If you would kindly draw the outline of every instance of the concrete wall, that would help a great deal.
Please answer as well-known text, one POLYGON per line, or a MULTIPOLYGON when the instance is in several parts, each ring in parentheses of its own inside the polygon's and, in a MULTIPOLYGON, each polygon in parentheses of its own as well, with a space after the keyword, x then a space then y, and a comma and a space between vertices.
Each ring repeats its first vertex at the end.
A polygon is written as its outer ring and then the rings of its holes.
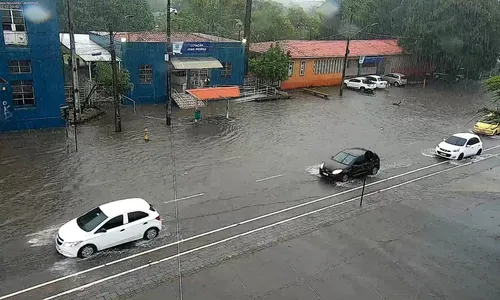
MULTIPOLYGON (((38 0, 35 5, 39 5, 50 14, 50 19, 37 23, 25 17, 25 22, 28 42, 26 46, 14 46, 5 44, 4 33, 0 28, 0 77, 7 81, 7 83, 0 83, 0 131, 32 129, 63 126, 64 122, 60 117, 60 105, 64 103, 64 82, 62 60, 59 36, 59 26, 56 11, 56 1, 50 0, 38 0), (32 80, 35 98, 35 106, 14 107, 12 97, 11 82, 15 80, 32 80), (8 64, 9 60, 30 60, 32 72, 27 74, 9 74, 8 64), (8 102, 7 115, 3 105, 3 101, 8 102)), ((0 0, 0 5, 8 2, 12 4, 12 0, 6 1, 0 0)), ((32 5, 22 5, 25 10, 32 5)), ((21 0, 21 3, 27 2, 34 3, 33 1, 21 0)))

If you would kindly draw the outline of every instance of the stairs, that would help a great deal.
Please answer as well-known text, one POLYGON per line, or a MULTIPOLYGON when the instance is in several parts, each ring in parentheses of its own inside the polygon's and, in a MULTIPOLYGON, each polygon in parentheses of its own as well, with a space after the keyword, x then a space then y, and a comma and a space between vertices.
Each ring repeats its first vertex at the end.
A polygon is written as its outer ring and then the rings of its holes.
POLYGON ((184 109, 189 109, 199 107, 203 107, 206 105, 205 101, 199 101, 193 96, 189 94, 185 93, 180 93, 174 90, 173 91, 172 98, 179 107, 179 108, 184 109))

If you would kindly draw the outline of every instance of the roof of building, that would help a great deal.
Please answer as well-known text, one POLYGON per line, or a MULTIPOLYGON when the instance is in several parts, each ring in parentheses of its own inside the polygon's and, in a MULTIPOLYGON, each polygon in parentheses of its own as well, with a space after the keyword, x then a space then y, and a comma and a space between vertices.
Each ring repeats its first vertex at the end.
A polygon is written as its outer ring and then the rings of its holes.
MULTIPOLYGON (((346 45, 346 41, 338 40, 317 40, 313 41, 307 40, 283 40, 285 41, 270 42, 266 42, 250 44, 250 51, 258 53, 262 53, 268 50, 271 45, 275 45, 277 43, 283 48, 285 52, 289 51, 292 58, 325 57, 344 57, 346 45)), ((349 57, 397 55, 403 53, 403 49, 398 44, 397 40, 351 40, 349 47, 350 52, 349 57)))
MULTIPOLYGON (((91 40, 88 34, 75 34, 75 50, 77 55, 83 60, 87 62, 98 61, 111 61, 111 55, 107 50, 91 40)), ((60 33, 60 39, 61 43, 68 49, 70 49, 70 38, 69 33, 60 33)), ((118 57, 117 60, 121 60, 118 57)))
MULTIPOLYGON (((171 35, 172 42, 238 42, 238 41, 221 37, 200 33, 193 33, 173 32, 171 35)), ((166 33, 160 32, 120 32, 116 34, 115 39, 119 40, 123 38, 130 42, 166 42, 166 33)))
POLYGON ((149 207, 149 203, 143 199, 139 198, 131 198, 129 199, 119 200, 107 203, 99 206, 99 207, 105 214, 109 216, 121 214, 129 212, 136 210, 148 211, 149 207))

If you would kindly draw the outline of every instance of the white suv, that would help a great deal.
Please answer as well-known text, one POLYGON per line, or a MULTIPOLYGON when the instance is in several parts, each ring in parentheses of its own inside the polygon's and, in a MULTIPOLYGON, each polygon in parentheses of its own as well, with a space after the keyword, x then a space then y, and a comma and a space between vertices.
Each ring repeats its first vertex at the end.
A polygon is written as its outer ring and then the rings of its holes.
POLYGON ((360 90, 362 92, 369 91, 373 91, 376 89, 376 85, 364 77, 355 77, 357 78, 348 79, 344 80, 344 87, 360 90))
POLYGON ((148 203, 143 199, 137 198, 131 198, 112 202, 104 204, 65 224, 59 229, 56 241, 56 248, 58 252, 67 257, 77 257, 86 258, 91 256, 98 251, 130 242, 141 239, 151 240, 158 236, 162 226, 162 218, 153 206, 148 203))

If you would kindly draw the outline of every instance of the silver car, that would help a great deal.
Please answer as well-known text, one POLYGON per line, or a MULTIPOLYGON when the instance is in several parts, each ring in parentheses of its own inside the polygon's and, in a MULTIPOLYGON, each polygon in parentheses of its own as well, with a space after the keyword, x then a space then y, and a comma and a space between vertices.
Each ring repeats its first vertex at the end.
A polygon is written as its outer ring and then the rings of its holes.
POLYGON ((397 87, 400 86, 405 86, 407 83, 407 79, 405 75, 398 73, 390 73, 385 75, 384 74, 384 78, 388 83, 397 87))

